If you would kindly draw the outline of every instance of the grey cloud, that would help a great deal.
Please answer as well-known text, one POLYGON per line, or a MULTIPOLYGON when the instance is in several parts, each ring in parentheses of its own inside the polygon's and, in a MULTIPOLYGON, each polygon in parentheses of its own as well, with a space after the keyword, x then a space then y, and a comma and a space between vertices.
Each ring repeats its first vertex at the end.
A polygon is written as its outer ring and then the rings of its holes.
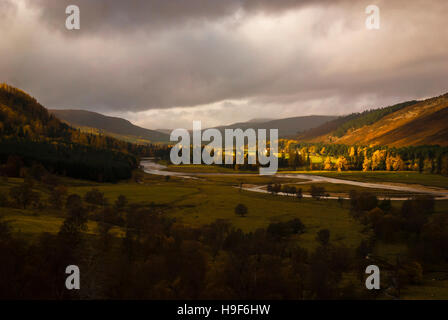
MULTIPOLYGON (((442 0, 429 3, 422 1, 403 2, 379 1, 382 14, 382 30, 371 32, 364 29, 364 3, 341 2, 336 6, 333 1, 305 1, 239 1, 235 0, 143 1, 115 1, 91 0, 68 1, 32 0, 32 8, 40 8, 39 16, 33 16, 34 12, 14 18, 12 10, 10 16, 14 23, 0 21, 0 37, 0 81, 7 81, 31 93, 46 106, 53 108, 85 108, 101 112, 123 113, 175 107, 192 107, 231 99, 248 100, 247 104, 229 107, 224 104, 216 116, 230 122, 242 115, 270 117, 269 112, 284 116, 315 113, 345 113, 365 107, 376 107, 403 100, 435 95, 448 91, 448 43, 448 31, 444 26, 448 10, 448 3, 442 0), (65 7, 69 3, 81 6, 81 34, 64 30, 65 7), (243 7, 245 16, 236 24, 222 20, 243 7), (158 32, 139 32, 154 27, 158 32)), ((211 120, 215 109, 182 112, 177 109, 172 112, 160 112, 162 120, 177 114, 181 120, 201 114, 211 120)), ((0 8, 5 8, 6 0, 0 0, 0 8)), ((150 116, 158 120, 156 111, 150 116)))
POLYGON ((30 5, 41 10, 41 19, 55 30, 64 31, 65 9, 68 5, 74 4, 79 6, 82 16, 82 26, 81 33, 91 34, 96 33, 112 33, 131 32, 135 30, 150 32, 168 28, 177 27, 187 23, 197 24, 203 22, 215 21, 232 15, 239 11, 248 14, 261 13, 274 14, 309 5, 326 4, 332 4, 349 1, 347 0, 125 0, 28 0, 30 5))
POLYGON ((0 0, 0 19, 4 19, 9 17, 13 17, 16 14, 17 10, 17 4, 15 3, 11 0, 0 0))

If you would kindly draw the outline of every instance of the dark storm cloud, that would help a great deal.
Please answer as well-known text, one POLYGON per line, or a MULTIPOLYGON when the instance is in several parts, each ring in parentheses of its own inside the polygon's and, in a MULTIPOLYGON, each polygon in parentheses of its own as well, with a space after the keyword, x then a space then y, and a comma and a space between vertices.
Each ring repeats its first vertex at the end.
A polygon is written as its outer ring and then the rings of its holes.
POLYGON ((62 14, 67 6, 73 4, 78 5, 82 13, 83 31, 92 33, 97 32, 129 32, 136 29, 149 32, 163 28, 175 27, 189 22, 196 23, 218 20, 229 16, 241 9, 245 14, 260 13, 273 14, 300 7, 310 5, 344 2, 344 0, 125 0, 28 0, 30 5, 42 10, 41 15, 44 22, 49 24, 53 28, 59 30, 63 27, 63 18, 62 14))
POLYGON ((152 124, 160 119, 171 119, 203 116, 211 119, 213 114, 227 122, 238 121, 240 116, 273 117, 315 113, 324 114, 342 114, 368 107, 377 107, 404 100, 436 95, 448 91, 448 31, 445 25, 448 9, 448 1, 375 1, 381 8, 381 30, 369 31, 364 28, 366 2, 362 1, 198 0, 133 1, 91 0, 18 0, 13 2, 0 0, 1 13, 8 18, 0 19, 0 79, 28 91, 46 106, 53 108, 85 108, 102 112, 138 112, 151 109, 159 111, 150 114, 152 124), (76 3, 81 9, 81 32, 65 30, 65 6, 76 3), (225 104, 225 100, 239 100, 232 104, 225 104), (182 114, 177 107, 186 108, 182 114))

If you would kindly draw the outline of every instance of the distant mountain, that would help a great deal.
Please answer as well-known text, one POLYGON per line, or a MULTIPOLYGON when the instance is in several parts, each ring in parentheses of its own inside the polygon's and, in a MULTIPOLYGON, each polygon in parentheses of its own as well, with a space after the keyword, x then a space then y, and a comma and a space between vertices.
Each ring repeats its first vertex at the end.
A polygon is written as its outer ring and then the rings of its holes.
POLYGON ((156 129, 155 131, 163 133, 168 135, 169 136, 173 130, 174 129, 156 129))
POLYGON ((147 129, 134 125, 130 121, 120 118, 107 116, 94 112, 82 110, 56 110, 54 109, 49 111, 60 119, 68 123, 85 131, 93 131, 97 130, 101 132, 115 137, 124 140, 132 142, 165 142, 169 141, 169 135, 163 132, 147 129))
POLYGON ((311 116, 303 116, 280 119, 274 120, 262 121, 258 122, 258 121, 251 120, 247 122, 242 122, 229 125, 216 127, 219 131, 224 131, 224 129, 235 129, 239 128, 245 130, 249 128, 258 129, 279 129, 279 137, 288 137, 297 136, 298 133, 305 131, 309 129, 317 127, 321 125, 337 118, 337 116, 319 116, 313 115, 311 116))
POLYGON ((361 145, 385 145, 399 147, 417 145, 435 145, 448 146, 448 94, 422 101, 410 101, 380 109, 366 111, 362 113, 354 114, 336 119, 320 126, 307 131, 299 135, 298 139, 302 141, 334 143, 352 145, 356 144, 361 145))
POLYGON ((267 118, 253 118, 255 119, 251 119, 246 122, 253 123, 261 123, 268 122, 273 120, 275 119, 267 118))

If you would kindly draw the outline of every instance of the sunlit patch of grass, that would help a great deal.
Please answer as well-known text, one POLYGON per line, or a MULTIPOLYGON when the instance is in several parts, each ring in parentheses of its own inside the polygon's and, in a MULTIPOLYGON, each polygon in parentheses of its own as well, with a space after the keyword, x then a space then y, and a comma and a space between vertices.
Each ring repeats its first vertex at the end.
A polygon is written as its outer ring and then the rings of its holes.
MULTIPOLYGON (((95 188, 104 193, 106 198, 112 203, 117 199, 119 195, 123 195, 132 203, 148 204, 152 203, 159 204, 166 204, 187 197, 192 193, 196 192, 196 190, 182 186, 182 184, 175 181, 165 182, 161 184, 142 184, 130 183, 108 184, 103 184, 99 186, 95 186, 95 188)), ((92 186, 87 186, 83 187, 70 187, 68 192, 78 194, 83 197, 86 193, 92 189, 92 186)))
POLYGON ((287 185, 295 186, 297 188, 301 188, 303 192, 309 193, 312 186, 324 187, 326 192, 330 193, 343 194, 347 197, 350 191, 367 192, 374 194, 377 196, 386 197, 391 197, 407 196, 412 195, 412 193, 405 191, 388 190, 384 189, 376 188, 368 188, 352 185, 343 184, 325 183, 291 183, 287 185))
POLYGON ((390 171, 371 171, 367 172, 357 171, 344 171, 340 172, 332 171, 307 171, 299 173, 319 175, 333 178, 337 178, 365 182, 390 182, 394 183, 415 184, 444 188, 448 188, 448 177, 446 176, 426 173, 421 173, 410 171, 400 171, 396 172, 390 171))
POLYGON ((232 173, 236 174, 243 173, 247 173, 258 174, 258 170, 234 170, 233 168, 229 168, 217 165, 203 165, 187 164, 185 165, 170 165, 167 167, 167 171, 179 172, 192 173, 232 173))
POLYGON ((341 208, 337 201, 318 201, 310 199, 297 200, 292 198, 273 196, 269 194, 262 194, 244 191, 226 186, 217 186, 213 187, 200 187, 200 192, 175 203, 173 208, 167 211, 167 215, 175 218, 183 224, 193 227, 208 224, 218 219, 228 219, 235 227, 247 232, 254 231, 258 228, 266 228, 271 222, 285 221, 297 218, 301 219, 308 231, 297 239, 303 247, 314 248, 317 244, 315 238, 317 231, 326 228, 330 230, 335 243, 343 244, 350 247, 356 247, 362 239, 361 226, 349 216, 348 209, 341 208), (243 218, 235 215, 234 208, 239 203, 244 203, 248 208, 249 212, 247 216, 243 218))
MULTIPOLYGON (((44 212, 40 213, 36 213, 32 210, 28 210, 9 208, 0 208, 0 215, 4 221, 7 221, 14 233, 18 233, 30 236, 36 236, 44 232, 55 234, 58 233, 64 221, 65 218, 62 214, 60 218, 53 215, 49 215, 44 212)), ((86 234, 97 234, 98 227, 97 222, 89 220, 87 226, 86 234)), ((124 237, 124 232, 122 228, 114 226, 110 231, 112 235, 119 237, 124 237)))
POLYGON ((276 184, 281 184, 307 181, 308 180, 298 179, 284 178, 272 176, 273 177, 267 176, 258 176, 260 175, 253 176, 237 176, 233 175, 229 176, 208 176, 205 175, 201 176, 197 176, 211 183, 218 184, 230 185, 249 184, 259 185, 276 184))

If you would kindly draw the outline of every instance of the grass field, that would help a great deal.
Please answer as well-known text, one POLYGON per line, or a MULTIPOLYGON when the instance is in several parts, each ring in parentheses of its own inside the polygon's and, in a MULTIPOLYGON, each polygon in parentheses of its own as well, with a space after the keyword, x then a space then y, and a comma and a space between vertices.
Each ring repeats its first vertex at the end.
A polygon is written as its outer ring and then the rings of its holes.
MULTIPOLYGON (((321 228, 328 228, 336 240, 351 246, 357 245, 362 237, 359 233, 359 225, 349 217, 348 208, 341 208, 335 200, 322 200, 304 199, 300 201, 293 198, 243 191, 235 187, 242 183, 246 184, 289 183, 298 182, 298 180, 280 179, 269 177, 222 177, 207 176, 202 179, 197 180, 172 177, 167 181, 162 177, 146 175, 143 183, 125 182, 114 184, 101 184, 68 179, 67 183, 69 193, 75 193, 82 196, 94 187, 103 192, 111 204, 120 195, 125 195, 131 203, 137 203, 141 205, 155 204, 165 206, 167 215, 175 218, 180 222, 191 226, 207 224, 219 219, 228 219, 237 227, 245 231, 252 231, 258 228, 265 227, 271 222, 282 221, 299 217, 308 228, 308 232, 303 237, 303 241, 308 242, 306 246, 313 244, 315 233, 321 228), (248 216, 244 218, 237 217, 234 213, 234 207, 239 203, 245 204, 249 210, 248 216)), ((64 217, 59 213, 48 208, 36 215, 30 210, 25 210, 6 208, 1 208, 0 212, 9 218, 14 217, 17 225, 21 225, 22 232, 55 231, 62 222, 64 217)), ((325 187, 328 192, 343 193, 355 189, 364 189, 359 187, 335 184, 319 184, 325 187)), ((19 185, 24 179, 11 178, 6 182, 0 180, 0 192, 8 194, 9 188, 19 185)), ((48 190, 41 185, 37 184, 34 190, 41 193, 41 198, 45 201, 49 197, 48 190)), ((437 213, 448 211, 448 201, 437 201, 436 206, 437 213)), ((307 193, 312 184, 298 184, 307 193)), ((381 194, 383 190, 375 190, 381 194)), ((402 204, 398 201, 396 205, 402 204)))
POLYGON ((292 183, 286 185, 291 185, 297 188, 302 188, 302 192, 309 193, 312 186, 324 187, 326 192, 333 194, 333 193, 337 194, 341 194, 348 195, 350 191, 367 192, 375 194, 377 196, 385 197, 404 196, 412 195, 411 193, 407 192, 400 191, 388 190, 378 188, 368 188, 357 186, 344 184, 324 183, 292 183))
MULTIPOLYGON (((193 227, 211 223, 218 219, 227 219, 236 227, 248 232, 268 226, 271 222, 284 221, 299 217, 307 227, 307 232, 298 239, 303 247, 312 248, 316 245, 315 237, 316 232, 323 228, 329 228, 332 233, 332 239, 337 243, 352 247, 356 247, 364 236, 359 232, 361 226, 349 216, 347 209, 340 208, 336 201, 317 201, 309 199, 298 200, 264 194, 242 191, 234 187, 234 179, 227 186, 228 181, 221 185, 208 178, 203 181, 180 179, 167 181, 161 180, 156 183, 130 184, 103 185, 97 188, 104 193, 111 202, 122 193, 132 202, 166 205, 165 214, 169 217, 175 218, 179 223, 193 227), (249 213, 247 217, 242 218, 235 215, 234 210, 237 203, 243 203, 248 207, 249 213)), ((70 192, 82 195, 92 188, 84 186, 69 188, 70 192)))
MULTIPOLYGON (((294 238, 300 246, 312 250, 317 246, 316 233, 321 229, 330 229, 332 244, 356 248, 368 235, 363 230, 363 226, 350 216, 347 201, 342 208, 336 200, 317 200, 306 198, 298 200, 293 197, 285 197, 240 190, 237 186, 241 183, 264 185, 268 183, 297 183, 301 180, 253 176, 199 176, 199 179, 187 179, 172 177, 168 180, 161 176, 145 175, 142 183, 124 182, 113 184, 103 184, 64 178, 64 182, 67 186, 70 193, 75 193, 82 196, 94 187, 103 192, 111 204, 120 195, 125 195, 131 203, 143 205, 155 204, 161 206, 164 214, 168 217, 175 218, 177 223, 193 227, 201 226, 213 222, 217 219, 228 219, 235 227, 247 232, 266 227, 271 223, 299 218, 306 227, 306 232, 294 238), (234 209, 239 202, 248 206, 248 215, 244 217, 235 216, 234 209)), ((13 229, 27 238, 33 238, 44 232, 57 233, 65 218, 63 211, 47 209, 41 211, 6 208, 0 208, 0 215, 10 222, 13 229)), ((446 297, 448 283, 425 278, 424 286, 412 286, 406 289, 404 297, 411 299, 437 297, 446 297)), ((407 249, 404 245, 378 243, 375 249, 375 254, 392 259, 398 254, 405 254, 407 249)), ((407 176, 384 173, 354 174, 346 172, 344 178, 365 179, 360 181, 380 181, 374 174, 380 177, 388 176, 393 182, 404 181, 407 176)), ((23 182, 23 179, 9 178, 8 181, 0 180, 0 192, 8 194, 10 188, 23 182)), ((334 184, 323 184, 328 192, 346 192, 360 187, 334 184)), ((448 201, 436 201, 436 213, 448 213, 448 201)), ((414 174, 409 177, 413 183, 431 181, 431 176, 414 174)), ((42 184, 36 184, 34 189, 41 193, 41 197, 45 202, 49 195, 48 191, 42 184)), ((93 220, 88 222, 88 233, 92 234, 96 233, 97 225, 93 220)), ((123 229, 114 226, 112 233, 117 236, 123 236, 123 229)), ((445 177, 440 177, 432 182, 443 185, 445 177)), ((296 185, 308 193, 309 184, 296 185)), ((392 205, 399 207, 402 202, 396 201, 392 205)))
MULTIPOLYGON (((317 175, 334 178, 344 179, 363 182, 376 182, 378 183, 385 182, 411 184, 415 184, 448 189, 448 177, 436 174, 422 173, 411 171, 403 171, 399 172, 389 171, 370 171, 366 172, 360 171, 344 171, 340 172, 334 171, 301 171, 281 170, 280 168, 279 172, 284 173, 291 173, 317 175)), ((234 170, 230 168, 226 168, 219 166, 195 165, 184 165, 176 166, 170 165, 167 170, 176 172, 197 173, 222 173, 245 174, 257 174, 257 171, 250 171, 234 170)), ((317 164, 320 157, 316 157, 312 162, 317 164)))
POLYGON ((448 177, 446 176, 408 171, 399 172, 383 171, 368 172, 356 171, 337 172, 321 171, 302 171, 297 173, 319 175, 333 178, 337 178, 365 182, 386 182, 410 184, 417 184, 426 186, 430 186, 442 188, 448 188, 448 177))
POLYGON ((361 226, 349 216, 348 210, 340 208, 336 201, 317 201, 309 199, 298 200, 289 198, 249 192, 224 186, 217 186, 197 185, 198 192, 188 198, 176 203, 176 206, 167 211, 168 215, 176 218, 185 225, 194 226, 211 223, 217 219, 227 219, 236 227, 248 232, 253 231, 258 228, 266 227, 272 222, 284 221, 299 217, 307 228, 307 232, 299 238, 300 245, 310 249, 316 245, 315 236, 320 229, 327 228, 331 230, 333 242, 351 247, 357 246, 363 237, 360 231, 361 226), (248 208, 249 214, 243 218, 235 216, 234 209, 237 203, 244 203, 248 208))
POLYGON ((238 174, 243 173, 258 174, 257 170, 253 171, 247 170, 235 170, 231 168, 228 168, 216 165, 196 165, 193 164, 189 165, 169 165, 166 170, 174 172, 197 173, 231 173, 238 174))
MULTIPOLYGON (((28 238, 32 238, 44 232, 56 234, 59 230, 65 218, 64 214, 58 216, 53 212, 44 211, 37 214, 31 210, 4 208, 0 207, 0 214, 4 219, 4 220, 9 222, 14 231, 14 232, 22 234, 28 238)), ((87 234, 97 234, 97 223, 94 221, 89 221, 87 227, 88 227, 87 234)), ((121 237, 125 234, 122 229, 117 227, 113 227, 110 232, 116 236, 121 237)))
POLYGON ((236 175, 224 176, 209 176, 204 175, 200 176, 197 176, 204 180, 218 184, 227 185, 232 185, 236 186, 240 184, 266 185, 270 183, 273 184, 280 184, 304 182, 309 180, 297 179, 286 178, 263 176, 240 176, 236 175))
MULTIPOLYGON (((300 237, 299 241, 304 247, 313 248, 316 244, 315 238, 316 232, 323 228, 328 228, 331 232, 333 242, 352 247, 357 246, 363 237, 360 231, 360 225, 349 216, 347 209, 340 208, 336 201, 318 201, 307 199, 300 201, 272 195, 241 191, 233 185, 235 181, 229 181, 218 184, 212 180, 193 180, 172 178, 168 181, 162 178, 158 179, 149 176, 142 184, 127 182, 115 184, 99 184, 93 183, 80 186, 74 181, 72 186, 68 187, 69 193, 75 193, 82 196, 94 187, 102 191, 111 204, 121 194, 125 195, 131 203, 165 205, 165 215, 175 218, 180 223, 193 227, 211 223, 217 219, 227 219, 236 227, 248 232, 268 226, 270 222, 284 221, 299 217, 307 228, 307 232, 300 237), (235 215, 234 210, 237 203, 243 203, 248 207, 249 213, 247 217, 242 218, 235 215)), ((36 215, 33 211, 7 208, 1 208, 0 213, 10 220, 15 229, 24 233, 57 232, 64 219, 64 215, 57 211, 46 209, 36 215)), ((22 179, 9 179, 8 183, 0 182, 0 190, 6 191, 11 187, 20 184, 22 179)), ((48 191, 40 185, 36 185, 35 190, 40 192, 43 200, 48 199, 48 191)), ((96 224, 92 221, 88 228, 93 232, 96 224)))
MULTIPOLYGON (((160 205, 173 203, 189 197, 197 191, 193 188, 185 187, 175 181, 165 183, 151 183, 151 185, 130 183, 106 184, 94 187, 104 193, 111 204, 120 195, 126 196, 129 202, 133 203, 146 204, 154 203, 160 205)), ((69 188, 69 192, 78 194, 82 197, 93 188, 90 186, 83 186, 81 187, 73 187, 69 188)))

